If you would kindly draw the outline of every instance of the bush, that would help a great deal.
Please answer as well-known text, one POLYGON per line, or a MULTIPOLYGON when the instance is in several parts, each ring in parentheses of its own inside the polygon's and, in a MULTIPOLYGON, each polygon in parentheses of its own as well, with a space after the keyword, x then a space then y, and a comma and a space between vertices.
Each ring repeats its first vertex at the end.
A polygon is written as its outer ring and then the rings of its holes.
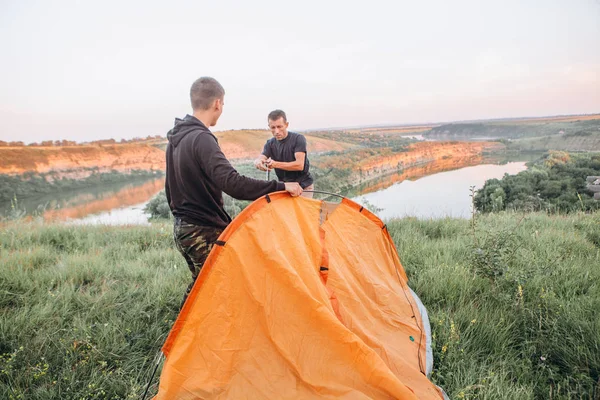
POLYGON ((150 219, 172 219, 172 214, 167 201, 165 191, 163 190, 157 194, 148 202, 144 208, 143 212, 150 214, 150 219))
POLYGON ((475 196, 475 205, 478 211, 487 212, 506 210, 559 212, 567 213, 577 211, 590 211, 600 209, 600 202, 593 201, 593 196, 587 189, 585 178, 592 175, 600 175, 600 154, 571 155, 564 152, 551 152, 542 160, 535 164, 531 168, 516 175, 505 175, 502 180, 494 179, 488 180, 475 196))

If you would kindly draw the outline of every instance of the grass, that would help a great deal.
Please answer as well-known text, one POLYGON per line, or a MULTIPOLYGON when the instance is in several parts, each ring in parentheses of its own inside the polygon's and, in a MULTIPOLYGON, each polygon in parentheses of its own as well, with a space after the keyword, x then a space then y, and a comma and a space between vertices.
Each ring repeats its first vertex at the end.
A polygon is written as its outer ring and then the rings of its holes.
POLYGON ((600 394, 600 247, 598 237, 600 214, 565 217, 529 214, 524 217, 514 214, 505 213, 481 217, 473 230, 468 221, 456 220, 425 221, 406 219, 389 224, 411 284, 429 310, 434 336, 435 371, 432 378, 455 398, 517 399, 564 399, 597 398, 600 394))
POLYGON ((2 314, 0 327, 0 399, 106 399, 137 398, 151 360, 164 339, 176 315, 187 276, 180 256, 173 250, 169 231, 164 225, 147 228, 73 227, 57 225, 15 224, 4 228, 0 237, 2 265, 0 280, 0 307, 2 314))
MULTIPOLYGON (((478 217, 474 227, 469 220, 450 219, 427 221, 408 218, 387 223, 413 287, 428 308, 433 329, 435 366, 432 380, 443 387, 451 398, 480 399, 593 399, 600 395, 600 212, 591 215, 549 216, 542 214, 495 214, 478 217)), ((148 227, 126 227, 80 226, 11 222, 0 229, 0 399, 107 399, 138 398, 149 378, 152 362, 177 314, 182 295, 190 277, 182 257, 173 248, 170 224, 160 222, 148 227)))

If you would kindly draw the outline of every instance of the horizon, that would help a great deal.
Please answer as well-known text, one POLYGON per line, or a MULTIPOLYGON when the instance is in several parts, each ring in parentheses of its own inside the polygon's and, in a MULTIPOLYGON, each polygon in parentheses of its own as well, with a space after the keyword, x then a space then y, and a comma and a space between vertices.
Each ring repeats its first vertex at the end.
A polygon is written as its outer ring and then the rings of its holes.
POLYGON ((512 0, 501 3, 482 3, 472 0, 449 3, 433 0, 418 3, 376 0, 367 6, 357 2, 284 4, 266 0, 232 5, 226 2, 206 4, 178 0, 168 4, 136 1, 124 3, 112 0, 98 4, 65 0, 49 3, 34 1, 0 3, 0 44, 7 62, 0 64, 0 140, 32 143, 47 140, 88 141, 166 135, 175 118, 190 113, 189 86, 199 76, 214 76, 226 89, 224 113, 214 130, 265 129, 267 112, 278 108, 287 111, 291 130, 304 131, 354 127, 415 125, 568 115, 584 115, 600 112, 600 0, 583 0, 569 5, 558 0, 545 2, 543 7, 512 0))

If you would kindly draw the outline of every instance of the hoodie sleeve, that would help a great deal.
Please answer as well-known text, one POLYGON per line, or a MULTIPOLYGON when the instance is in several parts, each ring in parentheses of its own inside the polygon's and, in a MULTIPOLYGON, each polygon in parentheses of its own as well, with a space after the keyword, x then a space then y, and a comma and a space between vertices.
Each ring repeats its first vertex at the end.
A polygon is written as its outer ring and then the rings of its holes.
POLYGON ((173 212, 173 209, 171 201, 171 197, 169 180, 169 176, 171 169, 172 168, 168 165, 172 162, 172 150, 170 144, 167 145, 166 154, 166 158, 165 156, 166 162, 165 169, 166 173, 165 180, 165 193, 167 201, 169 207, 173 212))
POLYGON ((285 190, 285 186, 283 182, 273 181, 265 181, 254 179, 240 175, 227 159, 221 150, 215 138, 209 134, 197 135, 194 145, 196 158, 205 173, 216 185, 221 190, 234 198, 241 200, 254 200, 268 193, 276 191, 285 190))

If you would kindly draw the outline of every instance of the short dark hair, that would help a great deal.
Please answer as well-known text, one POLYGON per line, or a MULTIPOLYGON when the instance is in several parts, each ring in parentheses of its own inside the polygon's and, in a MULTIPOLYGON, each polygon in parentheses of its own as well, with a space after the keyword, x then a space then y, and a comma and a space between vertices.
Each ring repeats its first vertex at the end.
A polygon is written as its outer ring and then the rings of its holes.
POLYGON ((215 79, 211 77, 201 77, 192 84, 190 91, 191 106, 194 111, 199 110, 207 110, 216 99, 223 99, 225 92, 221 84, 215 79))
POLYGON ((285 112, 279 109, 277 109, 269 113, 268 118, 268 120, 275 121, 279 119, 279 118, 283 118, 284 122, 287 122, 287 118, 285 112))

